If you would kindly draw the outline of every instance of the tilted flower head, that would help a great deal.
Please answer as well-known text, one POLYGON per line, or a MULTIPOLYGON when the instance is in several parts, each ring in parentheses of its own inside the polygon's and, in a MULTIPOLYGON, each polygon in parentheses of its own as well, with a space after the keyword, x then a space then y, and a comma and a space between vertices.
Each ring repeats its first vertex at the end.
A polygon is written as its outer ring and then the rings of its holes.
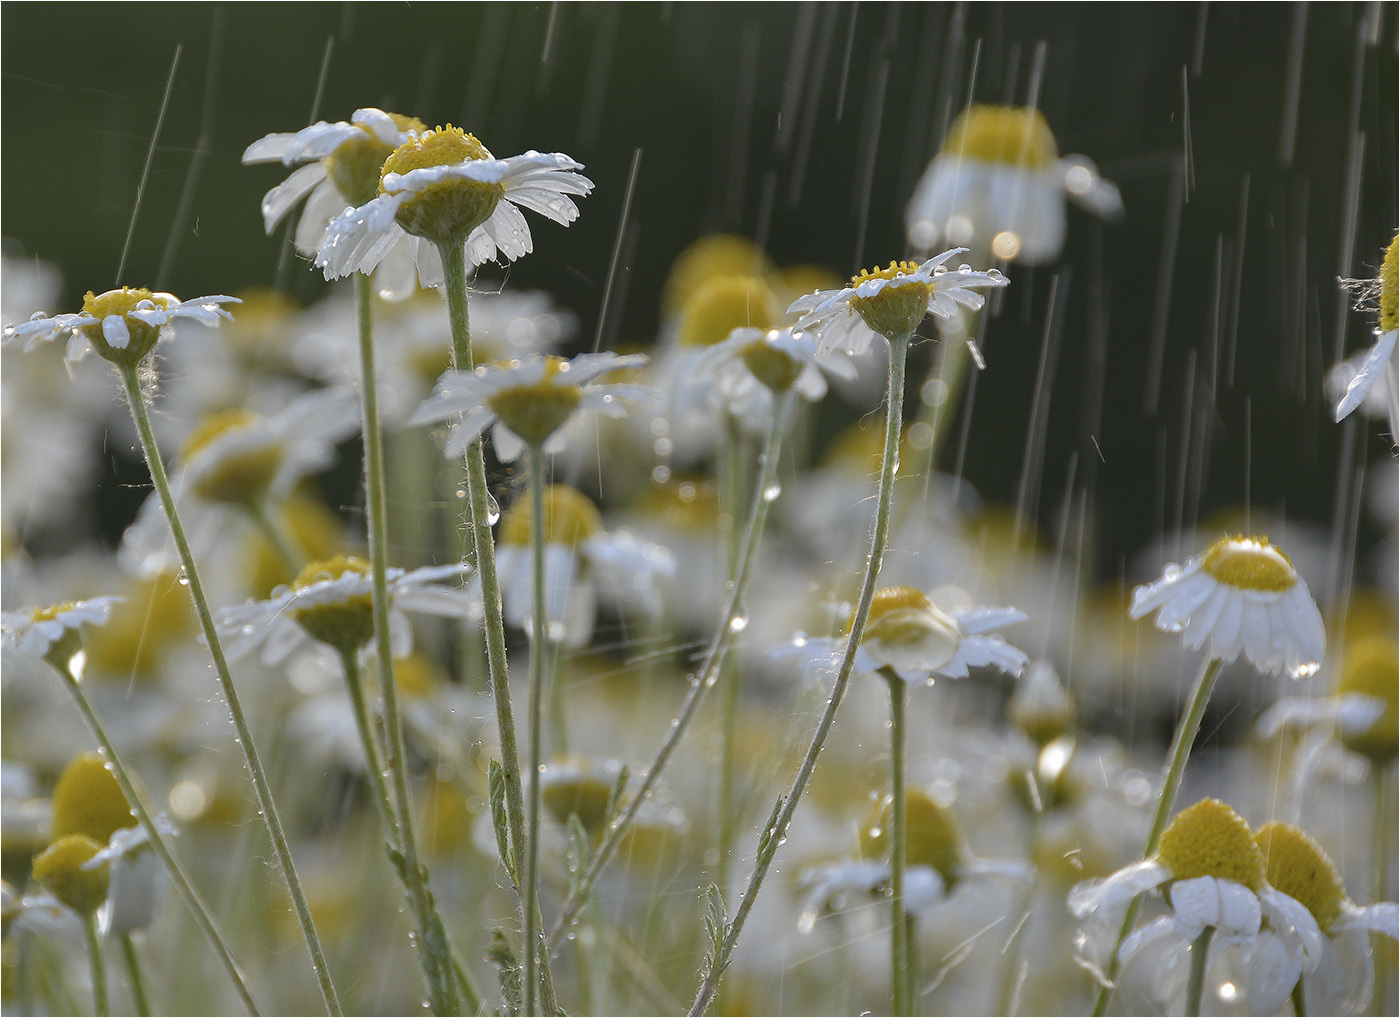
POLYGON ((1114 218, 1122 214, 1122 201, 1116 186, 1100 177, 1093 163, 1083 156, 1059 157, 1056 141, 1042 113, 1030 107, 975 105, 962 112, 949 129, 942 146, 917 185, 905 213, 909 241, 914 251, 928 251, 943 243, 972 246, 999 259, 1033 265, 1054 261, 1062 249, 1066 229, 1065 196, 1101 218, 1114 218))
MULTIPOLYGON (((1345 390, 1336 407, 1335 418, 1339 423, 1365 401, 1378 380, 1390 366, 1392 380, 1394 376, 1393 361, 1400 329, 1400 246, 1400 233, 1392 241, 1384 253, 1379 283, 1379 310, 1377 328, 1377 340, 1362 362, 1345 382, 1345 390)), ((1393 390, 1385 397, 1393 415, 1397 394, 1393 390)))
POLYGON ((48 317, 38 313, 27 322, 5 325, 2 341, 24 340, 26 350, 41 342, 67 337, 66 360, 75 363, 94 350, 105 359, 119 365, 139 363, 159 341, 172 333, 171 322, 182 317, 207 325, 217 325, 221 318, 232 319, 231 313, 221 305, 240 302, 237 298, 226 296, 208 296, 182 302, 170 293, 155 293, 147 289, 126 287, 97 295, 86 293, 82 311, 48 317))
POLYGON ((856 355, 869 347, 876 334, 892 340, 910 336, 928 312, 946 319, 956 315, 960 305, 974 310, 981 308, 985 300, 973 288, 1002 287, 1009 281, 998 270, 976 271, 965 264, 951 271, 944 263, 967 249, 952 248, 921 263, 893 262, 885 269, 864 270, 839 291, 819 291, 799 298, 788 308, 791 314, 802 314, 793 329, 818 333, 822 349, 839 348, 856 355))
POLYGON ((1262 675, 1286 671, 1294 678, 1307 678, 1317 671, 1325 649, 1325 633, 1321 615, 1306 586, 1288 558, 1265 537, 1223 537, 1202 554, 1188 561, 1185 566, 1169 565, 1157 582, 1135 588, 1128 615, 1135 619, 1157 610, 1156 627, 1166 632, 1182 632, 1185 645, 1194 651, 1209 640, 1210 654, 1229 664, 1242 652, 1262 675))
POLYGON ((1019 610, 1004 608, 955 609, 945 614, 924 592, 908 587, 877 589, 855 663, 859 669, 872 672, 888 665, 907 680, 931 680, 937 675, 952 678, 967 678, 969 667, 994 666, 1016 677, 1027 664, 1028 657, 997 634, 985 635, 991 630, 1027 619, 1019 610))
POLYGON ((1124 941, 1119 955, 1125 968, 1139 955, 1148 955, 1157 969, 1154 989, 1162 1004, 1170 1003, 1185 987, 1186 950, 1208 926, 1215 930, 1210 942, 1208 968, 1215 964, 1226 947, 1240 947, 1243 957, 1242 992, 1253 1014, 1270 1014, 1283 1004, 1301 976, 1317 967, 1323 935, 1308 908, 1268 883, 1264 857, 1246 821, 1220 800, 1205 799, 1179 812, 1162 835, 1156 855, 1121 869, 1106 879, 1083 882, 1072 889, 1067 900, 1072 914, 1080 920, 1096 916, 1116 924, 1131 901, 1139 894, 1160 889, 1171 912, 1137 929, 1124 941))
POLYGON ((570 195, 588 195, 594 184, 577 172, 583 166, 565 154, 533 152, 498 160, 472 135, 450 125, 404 142, 383 164, 378 196, 342 214, 329 224, 315 261, 331 279, 374 270, 391 251, 402 244, 409 252, 423 286, 435 287, 443 284, 443 270, 437 244, 464 245, 467 262, 476 266, 502 255, 512 261, 534 249, 529 227, 518 205, 566 226, 578 217, 578 209, 570 195))
POLYGON ((272 133, 249 145, 242 157, 243 164, 279 162, 288 167, 305 163, 282 183, 268 191, 261 203, 266 232, 270 233, 297 203, 306 197, 307 201, 295 234, 295 245, 304 254, 313 254, 320 245, 329 221, 349 206, 363 205, 373 199, 377 192, 383 163, 396 148, 428 130, 422 120, 371 108, 356 109, 349 122, 319 122, 296 133, 272 133))
POLYGON ((542 444, 546 453, 557 453, 565 440, 561 429, 576 411, 596 411, 611 417, 625 416, 624 400, 652 402, 660 397, 653 389, 636 384, 590 385, 591 380, 610 372, 647 363, 645 355, 620 356, 609 353, 583 354, 569 360, 556 357, 533 356, 500 365, 483 365, 471 372, 449 371, 440 378, 434 392, 410 418, 410 425, 428 424, 464 415, 449 435, 443 451, 450 458, 460 457, 485 429, 494 424, 492 436, 497 456, 504 461, 515 461, 529 444, 542 444))
POLYGON ((62 836, 34 859, 32 872, 35 879, 56 898, 79 915, 90 916, 98 910, 106 899, 110 882, 109 869, 104 863, 90 868, 86 864, 101 852, 103 846, 83 833, 62 836))
POLYGON ((114 605, 122 601, 120 597, 104 596, 76 602, 66 602, 33 610, 3 613, 3 645, 34 659, 51 662, 63 669, 82 649, 81 627, 84 623, 100 625, 107 621, 114 605))
POLYGON ((775 399, 791 389, 810 401, 818 401, 828 393, 826 374, 846 380, 855 380, 859 372, 844 351, 832 348, 822 352, 815 335, 786 329, 735 328, 727 339, 705 350, 694 363, 690 380, 713 406, 726 412, 753 431, 764 431, 772 416, 775 399))

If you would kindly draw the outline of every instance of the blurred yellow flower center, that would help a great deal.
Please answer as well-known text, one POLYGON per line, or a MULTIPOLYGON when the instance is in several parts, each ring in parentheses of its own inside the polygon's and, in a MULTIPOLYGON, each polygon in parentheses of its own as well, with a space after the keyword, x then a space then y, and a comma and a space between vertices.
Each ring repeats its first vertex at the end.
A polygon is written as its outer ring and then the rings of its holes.
POLYGON ((743 347, 740 356, 751 373, 763 384, 775 393, 783 393, 794 384, 801 373, 803 365, 768 340, 779 333, 770 332, 764 336, 754 340, 743 347))
POLYGON ((1334 863, 1311 837, 1300 829, 1274 820, 1264 825, 1254 837, 1264 857, 1268 884, 1306 906, 1324 932, 1341 913, 1348 898, 1341 877, 1334 863))
POLYGON ((577 408, 582 396, 582 387, 567 382, 568 362, 560 357, 545 357, 543 374, 537 382, 505 388, 492 396, 486 401, 509 429, 529 445, 538 446, 563 425, 577 408))
POLYGON ((1400 646, 1394 638, 1379 636, 1360 640, 1348 648, 1339 671, 1337 690, 1338 695, 1358 694, 1381 701, 1386 705, 1383 714, 1364 732, 1338 731, 1342 741, 1347 748, 1380 761, 1394 758, 1397 754, 1397 743, 1400 739, 1400 678, 1400 646))
POLYGON ((758 276, 727 275, 707 279, 696 287, 682 309, 678 327, 678 341, 685 346, 710 346, 725 340, 734 329, 743 327, 770 328, 778 323, 780 312, 776 298, 767 282, 758 276))
MULTIPOLYGON (((907 866, 927 866, 936 870, 950 889, 956 881, 965 855, 965 835, 953 812, 939 805, 928 793, 916 789, 905 792, 906 862, 907 866)), ((860 831, 861 852, 864 857, 874 859, 888 858, 890 850, 890 829, 892 822, 892 798, 885 795, 874 817, 860 831)))
POLYGON ((1400 235, 1397 236, 1386 249, 1383 259, 1380 278, 1379 325, 1382 330, 1388 331, 1397 329, 1400 318, 1400 267, 1397 263, 1400 258, 1400 235))
POLYGON ((90 870, 83 869, 83 865, 104 847, 86 835, 75 834, 61 837, 34 859, 32 872, 35 879, 59 901, 81 915, 86 916, 93 914, 105 901, 110 881, 109 865, 105 863, 90 870))
POLYGON ((614 783, 595 773, 587 762, 565 760, 548 766, 541 778, 541 797, 545 807, 560 824, 567 824, 570 815, 577 816, 584 829, 591 835, 597 833, 606 818, 614 783))
MULTIPOLYGON (((340 601, 313 603, 298 607, 294 604, 289 613, 312 637, 347 654, 367 644, 373 636, 372 594, 366 589, 363 593, 346 593, 340 601)), ((334 580, 352 572, 364 577, 369 576, 369 564, 358 557, 337 556, 332 559, 311 563, 302 569, 292 584, 298 591, 307 590, 317 583, 334 580)))
MULTIPOLYGON (((293 495, 280 505, 278 514, 283 531, 291 540, 294 547, 304 552, 312 560, 332 557, 340 545, 343 526, 339 517, 318 500, 300 495, 293 495)), ((275 588, 292 582, 294 574, 273 545, 259 532, 250 537, 250 546, 243 559, 249 593, 258 598, 267 598, 275 588)))
MULTIPOLYGON (((914 645, 934 641, 952 647, 948 655, 950 660, 958 644, 957 622, 938 609, 923 592, 915 588, 901 586, 877 590, 874 594, 862 643, 879 642, 892 645, 914 645)), ((854 622, 854 611, 848 622, 848 630, 854 622)))
MULTIPOLYGON (((241 504, 261 497, 271 485, 283 460, 282 442, 268 436, 267 440, 244 445, 233 444, 221 455, 199 465, 200 469, 189 471, 187 477, 193 491, 202 498, 212 501, 241 504)), ((259 415, 244 409, 231 409, 212 414, 199 424, 186 441, 183 451, 183 459, 188 466, 195 453, 211 448, 216 440, 240 432, 248 432, 260 419, 259 415)))
POLYGON ((329 559, 311 562, 302 569, 293 581, 292 586, 298 589, 306 589, 319 582, 336 579, 345 574, 353 572, 366 577, 369 573, 369 563, 357 556, 335 556, 329 559))
POLYGON ((175 574, 166 572, 149 579, 130 582, 124 593, 124 601, 114 605, 106 625, 89 629, 85 641, 89 673, 126 680, 155 678, 167 654, 181 646, 193 631, 195 620, 190 596, 177 581, 175 574))
POLYGON ((1262 887, 1264 880, 1264 859, 1252 836, 1248 823, 1229 806, 1219 800, 1207 798, 1178 813, 1161 837, 1157 855, 1176 881, 1206 876, 1233 881, 1255 891, 1262 887))
POLYGON ((928 311, 929 301, 934 292, 933 282, 920 279, 904 279, 920 268, 916 263, 905 261, 893 261, 884 269, 863 270, 857 275, 852 277, 849 284, 853 289, 872 281, 885 281, 890 283, 869 296, 852 296, 850 304, 872 330, 892 341, 910 337, 928 311))
POLYGON ((1035 108, 991 105, 973 105, 960 114, 951 126, 944 140, 941 155, 953 158, 970 158, 989 163, 998 163, 1038 170, 1049 169, 1058 159, 1057 143, 1044 116, 1035 108))
POLYGON ((1238 589, 1265 592, 1281 592, 1292 588, 1298 581, 1297 574, 1286 555, 1270 544, 1266 536, 1246 538, 1238 535, 1220 539, 1208 549, 1203 558, 1202 569, 1218 581, 1238 589))
POLYGON ((767 255, 749 238, 731 234, 714 234, 700 238, 685 249, 674 262, 666 282, 662 303, 665 314, 670 317, 678 314, 701 285, 713 278, 728 276, 764 277, 772 272, 772 265, 767 255))
POLYGON ((713 482, 700 478, 692 478, 683 476, 648 486, 640 498, 638 508, 646 514, 659 518, 665 525, 689 531, 702 532, 713 532, 720 515, 717 490, 713 482))
MULTIPOLYGON (((546 544, 556 544, 576 548, 581 542, 603 530, 601 515, 591 500, 576 489, 566 485, 549 485, 543 493, 545 523, 543 536, 546 544)), ((500 534, 502 543, 523 546, 529 543, 533 517, 532 504, 530 497, 520 497, 503 516, 500 534)))
POLYGON ((105 759, 97 753, 87 752, 75 757, 62 772, 53 793, 52 802, 51 836, 55 839, 72 834, 87 835, 100 844, 106 844, 116 830, 134 826, 137 822, 116 779, 107 766, 105 759))
MULTIPOLYGON (((488 220, 505 193, 501 183, 458 179, 442 181, 416 189, 415 195, 399 206, 395 219, 407 232, 438 242, 462 243, 472 231, 488 220)), ((449 126, 424 133, 400 145, 383 163, 379 191, 384 192, 384 180, 391 174, 408 174, 414 170, 494 158, 478 139, 461 129, 449 126)))
MULTIPOLYGON (((381 176, 381 170, 386 160, 394 151, 393 146, 384 143, 367 128, 361 127, 360 133, 340 144, 326 161, 329 176, 345 200, 355 206, 363 205, 375 197, 381 176)), ((391 113, 390 117, 401 132, 416 132, 420 134, 427 131, 427 125, 418 119, 391 113)))
POLYGON ((75 607, 75 601, 65 601, 54 605, 35 609, 31 613, 32 622, 40 622, 52 620, 75 607))

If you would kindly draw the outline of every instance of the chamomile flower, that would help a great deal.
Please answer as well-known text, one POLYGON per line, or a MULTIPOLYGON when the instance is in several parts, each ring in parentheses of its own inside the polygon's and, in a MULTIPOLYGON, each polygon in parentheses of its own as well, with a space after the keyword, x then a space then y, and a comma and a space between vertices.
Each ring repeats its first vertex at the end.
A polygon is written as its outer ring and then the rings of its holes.
POLYGON ((446 457, 459 457, 491 425, 495 453, 504 462, 517 460, 528 444, 541 444, 546 453, 557 453, 564 444, 563 426, 578 411, 595 411, 614 418, 626 415, 625 401, 653 402, 658 396, 653 389, 634 384, 590 385, 590 381, 610 372, 647 363, 644 355, 619 356, 611 353, 581 354, 569 361, 556 357, 533 356, 500 365, 481 366, 471 372, 449 371, 441 377, 432 396, 421 404, 409 421, 412 426, 433 423, 464 415, 460 423, 454 424, 444 447, 446 457))
POLYGON ((1391 390, 1383 400, 1378 400, 1381 415, 1389 408, 1393 424, 1396 398, 1394 356, 1400 331, 1400 269, 1400 235, 1396 236, 1386 250, 1383 258, 1379 286, 1379 310, 1376 342, 1361 362, 1353 367, 1353 359, 1337 367, 1347 372, 1344 378, 1335 368, 1337 388, 1345 387, 1335 411, 1335 418, 1338 423, 1365 402, 1379 379, 1389 371, 1391 390))
POLYGON ((121 602, 122 597, 104 596, 86 600, 62 603, 29 611, 5 612, 0 618, 3 622, 3 645, 35 660, 51 660, 55 654, 60 655, 60 666, 65 665, 81 648, 81 628, 83 624, 101 625, 107 621, 115 604, 121 602))
MULTIPOLYGON (((373 641, 372 580, 368 562, 351 556, 310 563, 289 586, 280 588, 269 601, 252 601, 220 611, 215 619, 231 659, 261 648, 261 663, 271 666, 282 662, 309 638, 344 652, 358 652, 373 641)), ((390 634, 395 656, 405 656, 412 647, 412 633, 405 610, 453 618, 466 618, 476 613, 478 601, 461 586, 450 586, 445 582, 461 578, 470 568, 464 564, 420 568, 412 571, 390 568, 386 575, 390 600, 390 634)))
POLYGON ((1165 632, 1182 632, 1184 645, 1194 650, 1209 642, 1210 654, 1230 664, 1243 652, 1260 674, 1276 674, 1285 671, 1293 678, 1307 678, 1317 671, 1326 646, 1322 617, 1305 584, 1287 556, 1265 538, 1236 536, 1219 538, 1207 551, 1181 566, 1170 564, 1158 581, 1135 588, 1128 614, 1135 620, 1157 610, 1156 627, 1165 632))
POLYGON ((1346 750, 1366 757, 1380 767, 1396 757, 1400 717, 1400 690, 1395 679, 1400 672, 1400 646, 1392 636, 1375 636, 1358 641, 1347 649, 1337 673, 1337 684, 1333 696, 1309 698, 1282 697, 1259 718, 1258 731, 1265 738, 1271 738, 1286 728, 1304 729, 1320 726, 1329 727, 1346 750))
MULTIPOLYGON (((110 866, 110 883, 107 906, 101 914, 103 933, 123 935, 149 927, 155 918, 163 898, 168 877, 165 869, 150 846, 150 838, 144 826, 136 825, 115 831, 105 847, 84 864, 85 869, 110 866)), ((165 815, 154 817, 155 828, 164 836, 176 836, 178 831, 165 815)))
POLYGON ((1254 1014, 1272 1014, 1284 1003, 1301 976, 1318 966, 1323 935, 1308 908, 1268 883, 1264 858, 1246 822, 1225 803, 1206 798, 1177 814, 1162 835, 1156 855, 1121 869, 1105 879, 1076 884, 1068 896, 1069 910, 1078 919, 1117 924, 1131 901, 1144 892, 1160 892, 1170 911, 1131 933, 1119 951, 1125 972, 1136 959, 1153 966, 1152 994, 1162 1006, 1169 1006, 1186 988, 1188 949, 1208 926, 1214 930, 1209 946, 1207 972, 1220 963, 1238 967, 1230 981, 1254 1014))
POLYGON ((924 253, 944 243, 975 247, 1002 260, 1032 265, 1053 261, 1062 250, 1066 229, 1065 196, 1101 218, 1116 218, 1122 214, 1122 201, 1116 186, 1100 177, 1094 164, 1084 156, 1059 157, 1056 141, 1042 114, 1035 108, 975 105, 961 113, 950 128, 940 149, 917 185, 904 215, 911 248, 924 253))
POLYGON ((373 270, 396 248, 407 249, 423 286, 434 287, 443 284, 443 268, 436 244, 464 245, 466 260, 476 266, 502 255, 512 261, 533 250, 532 234, 520 208, 527 208, 566 227, 578 217, 578 208, 571 197, 590 194, 594 184, 579 173, 583 166, 565 154, 531 152, 497 160, 474 136, 450 125, 407 140, 390 154, 382 166, 378 196, 343 213, 329 224, 315 259, 330 280, 373 270))
POLYGON ((231 319, 233 315, 222 305, 239 302, 237 298, 217 295, 181 301, 170 293, 156 293, 147 289, 126 287, 97 295, 87 292, 81 312, 48 316, 38 313, 27 322, 6 325, 1 335, 4 342, 23 340, 26 351, 38 343, 67 338, 66 360, 74 364, 94 350, 103 358, 117 364, 136 364, 149 353, 158 341, 173 334, 173 321, 187 319, 206 325, 217 325, 221 318, 231 319))
POLYGON ((816 291, 793 302, 788 312, 801 315, 793 329, 814 332, 819 336, 821 350, 836 348, 856 356, 867 349, 877 335, 891 340, 910 336, 928 312, 945 319, 956 315, 960 306, 975 310, 981 308, 985 299, 973 289, 1003 287, 1009 280, 997 270, 976 271, 966 264, 950 270, 944 263, 967 249, 954 247, 919 264, 911 262, 892 262, 886 269, 864 270, 839 291, 816 291))

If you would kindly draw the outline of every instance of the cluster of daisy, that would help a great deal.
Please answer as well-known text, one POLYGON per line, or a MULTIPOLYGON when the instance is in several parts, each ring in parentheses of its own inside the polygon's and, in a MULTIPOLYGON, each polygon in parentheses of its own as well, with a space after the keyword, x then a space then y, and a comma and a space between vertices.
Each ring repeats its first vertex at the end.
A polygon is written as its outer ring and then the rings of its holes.
MULTIPOLYGON (((916 256, 842 277, 818 265, 779 266, 753 241, 727 233, 697 240, 673 264, 649 353, 575 352, 575 313, 485 276, 534 250, 531 216, 568 227, 595 186, 570 155, 532 151, 499 159, 471 132, 376 109, 253 142, 243 160, 289 168, 260 210, 327 279, 355 281, 304 310, 277 293, 177 297, 133 286, 87 296, 79 313, 49 315, 55 277, 5 263, 5 408, 5 450, 4 995, 19 1010, 278 1009, 539 1013, 733 1009, 989 1012, 1191 1008, 1233 1013, 1356 1013, 1393 990, 1391 872, 1400 654, 1393 588, 1317 605, 1318 542, 1290 526, 1288 552, 1260 534, 1201 532, 1195 557, 1146 553, 1136 589, 1107 588, 938 466, 946 414, 962 396, 964 356, 993 372, 977 344, 1014 269, 1056 261, 1067 233, 1066 198, 1108 220, 1123 214, 1119 191, 1083 156, 1064 157, 1035 109, 972 106, 958 117, 907 205, 907 239, 916 256), (79 540, 103 445, 143 450, 154 489, 112 544, 79 540), (906 380, 910 344, 941 338, 929 378, 906 380), (1255 721, 1195 748, 1206 714, 1255 721), (114 368, 128 405, 110 398, 114 368)), ((1384 254, 1379 338, 1338 392, 1338 420, 1393 389, 1396 244, 1384 254)))

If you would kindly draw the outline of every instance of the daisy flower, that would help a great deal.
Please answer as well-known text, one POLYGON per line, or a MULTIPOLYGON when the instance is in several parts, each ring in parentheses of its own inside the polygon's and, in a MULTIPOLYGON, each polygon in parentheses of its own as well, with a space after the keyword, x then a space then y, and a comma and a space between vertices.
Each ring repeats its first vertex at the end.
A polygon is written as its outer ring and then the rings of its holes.
MULTIPOLYGON (((373 640, 372 594, 373 584, 368 563, 352 556, 310 563, 290 585, 279 589, 270 600, 249 602, 219 611, 216 621, 231 659, 241 657, 261 648, 261 664, 272 666, 283 661, 309 638, 344 652, 365 649, 373 640)), ((449 586, 444 581, 459 579, 471 568, 464 564, 420 568, 409 572, 394 567, 387 571, 392 649, 396 657, 406 656, 412 645, 412 632, 404 610, 452 618, 465 618, 477 612, 477 601, 461 585, 449 586)))
POLYGON ((231 319, 233 315, 222 305, 240 302, 231 296, 206 296, 183 302, 170 293, 155 293, 147 289, 125 287, 98 295, 87 292, 81 312, 61 314, 49 317, 37 312, 28 322, 6 325, 0 335, 4 342, 22 340, 27 351, 38 343, 67 338, 66 360, 74 364, 94 350, 104 359, 120 364, 137 364, 160 340, 173 334, 172 322, 185 318, 206 325, 217 325, 221 318, 231 319))
MULTIPOLYGON (((107 904, 100 916, 104 934, 126 935, 136 930, 149 928, 163 899, 168 877, 164 868, 150 847, 150 836, 143 825, 120 828, 112 834, 106 846, 83 865, 84 870, 110 865, 110 882, 107 904)), ((176 836, 178 831, 165 815, 161 814, 153 819, 158 831, 164 836, 176 836)))
POLYGON ((1389 370, 1391 390, 1382 405, 1389 408, 1394 425, 1396 394, 1394 390, 1395 369, 1392 363, 1400 330, 1400 293, 1400 235, 1396 236, 1386 250, 1383 258, 1379 286, 1380 293, 1377 340, 1360 364, 1352 372, 1349 361, 1337 367, 1347 369, 1349 376, 1345 381, 1345 390, 1336 407, 1335 418, 1339 423, 1365 401, 1379 378, 1389 370))
POLYGON ((845 288, 835 291, 818 290, 791 303, 788 313, 801 315, 793 329, 817 332, 823 350, 839 348, 854 356, 866 350, 877 335, 892 339, 910 336, 928 312, 945 319, 957 315, 960 305, 974 310, 981 308, 985 299, 973 289, 1005 286, 1009 280, 997 270, 975 271, 965 264, 952 271, 944 263, 967 249, 954 247, 921 263, 893 262, 885 269, 865 270, 853 277, 845 288))
POLYGON ((1400 737, 1400 690, 1395 679, 1400 672, 1400 646, 1392 636, 1375 636, 1361 640, 1349 647, 1338 670, 1335 694, 1329 697, 1282 697, 1259 718, 1257 729, 1264 738, 1272 738, 1285 728, 1329 727, 1346 750, 1366 757, 1380 766, 1395 758, 1400 737))
POLYGON ((508 463, 517 460, 528 444, 540 444, 550 455, 559 451, 564 441, 560 429, 577 410, 596 411, 615 418, 625 415, 624 400, 651 402, 659 398, 656 391, 641 385, 619 384, 608 386, 586 384, 603 374, 647 363, 645 355, 619 356, 611 352, 579 355, 571 360, 550 356, 533 356, 500 365, 483 365, 470 372, 448 371, 441 377, 432 396, 421 404, 409 421, 410 426, 432 423, 463 415, 461 422, 454 424, 443 449, 448 458, 457 458, 490 426, 497 458, 508 463))
POLYGON ((1286 671, 1294 678, 1306 678, 1317 672, 1325 650, 1325 634, 1321 615, 1306 586, 1287 556, 1265 538, 1236 536, 1219 538, 1205 553, 1189 560, 1185 566, 1168 565, 1160 580, 1135 588, 1128 615, 1135 620, 1157 610, 1156 627, 1165 632, 1182 632, 1184 645, 1194 650, 1209 642, 1211 655, 1226 663, 1234 662, 1242 651, 1262 675, 1286 671))
POLYGON ((101 625, 107 621, 114 605, 122 601, 120 597, 104 596, 86 600, 62 603, 29 611, 5 612, 0 617, 3 627, 3 645, 35 660, 49 660, 56 652, 64 666, 81 647, 81 625, 86 624, 101 625))
POLYGON ((512 261, 533 250, 532 236, 520 208, 527 208, 566 227, 578 217, 578 208, 570 196, 590 194, 594 184, 577 172, 583 166, 565 154, 533 152, 498 160, 472 135, 450 126, 408 140, 390 154, 382 166, 378 196, 340 215, 328 225, 315 259, 330 280, 373 270, 396 248, 406 251, 424 287, 438 287, 445 281, 437 244, 463 245, 468 263, 478 265, 502 255, 512 261))
POLYGON ((1185 991, 1190 947, 1208 927, 1212 929, 1206 965, 1208 972, 1223 960, 1240 965, 1229 982, 1254 1014, 1272 1014, 1285 1002, 1299 979, 1319 965, 1322 937, 1318 924, 1306 907, 1268 883, 1264 858, 1245 820, 1220 800, 1204 799, 1179 813, 1162 834, 1156 855, 1121 869, 1104 880, 1087 881, 1072 888, 1067 901, 1074 917, 1117 924, 1132 900, 1145 892, 1160 892, 1170 911, 1136 930, 1122 944, 1120 956, 1125 968, 1139 958, 1155 967, 1152 991, 1160 1005, 1169 1006, 1185 991))
POLYGON ((973 105, 959 115, 950 128, 939 151, 916 186, 904 216, 911 248, 924 253, 943 243, 977 247, 1001 260, 1033 265, 1054 261, 1062 250, 1066 229, 1065 196, 1103 219, 1121 217, 1122 201, 1116 186, 1100 177, 1094 164, 1082 155, 1059 158, 1056 141, 1040 111, 1028 107, 973 105))
POLYGON ((1254 836, 1264 857, 1268 882, 1306 907, 1323 934, 1318 965, 1303 981, 1306 1014, 1352 1015, 1360 1013, 1371 999, 1374 983, 1368 933, 1381 933, 1394 940, 1400 937, 1400 913, 1393 901, 1360 907, 1350 900, 1335 864, 1309 835, 1296 827, 1275 821, 1264 825, 1254 836))

